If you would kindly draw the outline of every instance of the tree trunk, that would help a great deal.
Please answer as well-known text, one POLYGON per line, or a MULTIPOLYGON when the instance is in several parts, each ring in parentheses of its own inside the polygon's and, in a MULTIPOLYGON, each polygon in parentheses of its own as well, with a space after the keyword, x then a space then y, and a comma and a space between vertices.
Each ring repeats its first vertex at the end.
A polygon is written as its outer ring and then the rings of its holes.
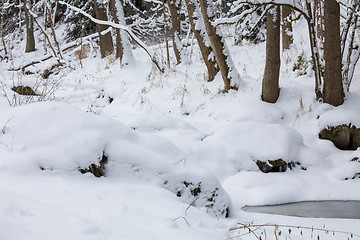
POLYGON ((344 94, 342 80, 342 66, 340 36, 340 8, 338 3, 334 0, 326 0, 324 4, 324 22, 325 28, 324 35, 325 33, 324 54, 325 65, 324 78, 324 82, 323 99, 325 103, 328 103, 334 106, 340 106, 344 101, 344 94))
POLYGON ((207 68, 208 74, 208 82, 213 81, 216 75, 219 71, 219 69, 216 63, 215 59, 210 59, 210 55, 213 51, 209 42, 206 46, 204 39, 204 35, 207 33, 203 33, 198 29, 196 29, 196 25, 199 20, 195 13, 199 11, 193 1, 195 0, 185 0, 185 1, 187 8, 190 23, 192 30, 193 31, 202 55, 205 64, 207 68))
POLYGON ((168 6, 170 11, 172 28, 172 35, 173 47, 176 59, 177 64, 179 64, 181 63, 181 59, 180 50, 182 47, 182 45, 179 37, 180 35, 180 24, 179 7, 176 3, 177 0, 169 0, 168 2, 168 6))
POLYGON ((203 18, 204 23, 212 48, 214 52, 215 58, 220 70, 224 83, 225 89, 224 89, 226 93, 232 87, 239 87, 232 81, 241 80, 234 66, 233 65, 232 60, 226 46, 220 30, 217 30, 212 24, 215 17, 215 14, 211 7, 212 2, 205 0, 199 0, 201 11, 203 18))
POLYGON ((315 0, 314 5, 314 25, 318 28, 316 29, 317 33, 317 37, 322 40, 320 41, 323 42, 324 40, 324 27, 323 10, 323 0, 315 0))
POLYGON ((293 35, 292 24, 289 18, 291 14, 291 8, 288 6, 283 6, 281 7, 282 11, 282 21, 283 25, 282 26, 282 47, 283 51, 291 48, 290 47, 290 46, 293 42, 293 35))
MULTIPOLYGON (((33 19, 27 11, 25 11, 26 33, 26 45, 25 52, 31 52, 35 51, 35 43, 34 34, 33 19)), ((27 4, 26 0, 23 0, 24 8, 28 7, 27 4)), ((31 6, 29 6, 29 9, 31 9, 31 6)))
POLYGON ((2 6, 0 20, 0 25, 1 25, 0 27, 2 42, 4 49, 5 55, 7 56, 8 54, 5 41, 4 36, 3 22, 4 16, 5 15, 4 12, 4 4, 5 6, 4 0, 2 0, 2 6))
MULTIPOLYGON (((130 40, 128 34, 122 29, 116 29, 116 58, 119 58, 120 60, 121 65, 127 65, 133 60, 133 56, 131 48, 130 40)), ((124 16, 123 1, 121 0, 110 0, 110 5, 111 13, 115 23, 120 24, 124 26, 126 26, 126 24, 124 16)))
MULTIPOLYGON (((120 29, 116 28, 115 30, 116 34, 116 43, 115 56, 116 58, 120 58, 120 62, 122 62, 123 56, 123 50, 122 41, 120 33, 120 29)), ((113 17, 114 22, 118 24, 119 22, 119 20, 117 16, 117 9, 115 3, 116 0, 110 0, 109 5, 110 3, 110 8, 112 19, 113 17)))
POLYGON ((267 11, 267 24, 266 47, 266 62, 264 75, 262 83, 262 100, 266 102, 272 103, 276 102, 279 96, 279 82, 280 60, 280 16, 279 7, 277 6, 267 11))
MULTIPOLYGON (((114 50, 113 45, 112 37, 110 32, 107 33, 103 35, 100 33, 108 28, 108 26, 99 24, 97 24, 97 30, 99 33, 99 37, 100 41, 99 41, 101 56, 103 58, 113 53, 114 50)), ((107 21, 108 21, 106 10, 105 6, 97 0, 94 0, 95 11, 96 13, 96 18, 100 20, 107 21)))
POLYGON ((167 26, 166 9, 165 4, 165 0, 162 0, 163 13, 164 21, 164 35, 166 47, 166 51, 167 59, 168 68, 170 69, 170 59, 169 46, 168 41, 167 26))

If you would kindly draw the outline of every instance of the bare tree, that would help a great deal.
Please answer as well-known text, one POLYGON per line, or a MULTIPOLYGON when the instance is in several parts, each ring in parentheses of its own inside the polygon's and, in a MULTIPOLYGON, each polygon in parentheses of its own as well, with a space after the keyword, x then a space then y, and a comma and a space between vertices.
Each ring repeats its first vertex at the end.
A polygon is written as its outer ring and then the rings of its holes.
POLYGON ((325 27, 324 36, 325 34, 324 53, 325 66, 324 77, 324 81, 323 98, 324 102, 328 103, 334 106, 340 106, 344 101, 344 94, 342 80, 342 65, 340 37, 340 9, 339 5, 336 0, 326 0, 324 4, 324 23, 325 27))
MULTIPOLYGON (((26 30, 26 45, 25 52, 30 52, 35 51, 35 44, 34 31, 34 27, 33 20, 30 14, 25 9, 25 14, 26 30)), ((27 0, 23 0, 23 2, 24 8, 27 9, 27 0)), ((29 8, 31 8, 31 2, 29 5, 29 8)))
POLYGON ((5 55, 7 55, 8 54, 5 41, 4 36, 4 31, 3 26, 5 11, 5 4, 4 0, 2 0, 1 4, 2 4, 1 10, 0 23, 0 30, 1 34, 2 42, 4 49, 5 55))
POLYGON ((267 12, 267 23, 266 46, 266 62, 264 75, 262 83, 262 100, 271 103, 275 103, 279 96, 279 82, 280 60, 280 6, 275 6, 267 12))
POLYGON ((282 12, 281 17, 282 15, 282 49, 284 50, 289 49, 291 44, 293 43, 292 24, 290 19, 292 11, 290 7, 288 6, 282 6, 281 8, 282 12))
POLYGON ((168 5, 170 13, 171 18, 172 30, 172 37, 174 53, 175 55, 177 64, 181 64, 181 58, 180 49, 182 48, 182 44, 179 37, 180 35, 180 23, 181 23, 180 19, 179 8, 180 8, 179 4, 177 0, 168 0, 168 5))
MULTIPOLYGON (((120 60, 121 65, 127 65, 133 60, 133 56, 131 48, 130 40, 128 34, 122 29, 118 29, 117 27, 116 32, 116 57, 121 59, 120 60)), ((110 0, 110 4, 111 12, 113 19, 116 24, 120 24, 124 26, 126 26, 125 18, 124 16, 123 1, 121 0, 110 0)))
MULTIPOLYGON (((100 41, 99 41, 101 56, 103 58, 113 53, 114 50, 112 37, 110 32, 108 32, 104 34, 102 32, 108 29, 107 25, 97 24, 97 29, 99 33, 99 37, 100 41)), ((96 13, 96 18, 100 20, 107 21, 108 21, 105 5, 103 4, 101 0, 94 0, 95 11, 96 13)))
POLYGON ((212 24, 215 18, 215 12, 212 8, 212 2, 209 0, 199 0, 202 15, 207 34, 209 38, 212 48, 214 52, 215 58, 220 70, 225 87, 225 93, 232 87, 238 88, 236 81, 241 79, 237 72, 233 65, 231 57, 226 46, 220 30, 215 28, 212 24))
POLYGON ((196 39, 202 55, 202 57, 207 68, 208 76, 208 81, 213 81, 216 75, 219 71, 219 69, 216 62, 214 58, 211 58, 211 55, 210 55, 213 51, 209 42, 206 45, 204 38, 209 38, 207 37, 206 32, 202 32, 201 30, 196 28, 196 25, 198 25, 203 22, 198 18, 202 16, 198 7, 194 2, 196 0, 185 0, 185 1, 187 7, 188 15, 191 27, 196 39))

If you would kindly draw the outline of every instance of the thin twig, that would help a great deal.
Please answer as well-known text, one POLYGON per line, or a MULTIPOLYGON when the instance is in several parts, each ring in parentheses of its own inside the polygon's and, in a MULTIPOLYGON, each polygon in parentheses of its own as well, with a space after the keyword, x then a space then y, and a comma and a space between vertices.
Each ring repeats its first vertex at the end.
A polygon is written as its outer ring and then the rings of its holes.
POLYGON ((200 198, 198 197, 194 199, 189 205, 186 209, 185 211, 186 211, 200 198))
POLYGON ((188 226, 189 224, 189 223, 185 217, 182 216, 178 217, 172 220, 175 221, 179 219, 184 219, 184 220, 187 224, 188 226))

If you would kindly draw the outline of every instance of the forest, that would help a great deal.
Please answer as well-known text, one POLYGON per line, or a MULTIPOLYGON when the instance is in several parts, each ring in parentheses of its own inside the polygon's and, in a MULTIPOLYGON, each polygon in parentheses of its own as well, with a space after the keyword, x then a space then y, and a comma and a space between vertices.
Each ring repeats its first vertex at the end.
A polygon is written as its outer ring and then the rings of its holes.
POLYGON ((14 240, 23 239, 197 239, 360 239, 360 195, 359 191, 360 167, 360 71, 358 67, 360 52, 359 0, 56 0, 0 0, 0 188, 0 239, 14 240))

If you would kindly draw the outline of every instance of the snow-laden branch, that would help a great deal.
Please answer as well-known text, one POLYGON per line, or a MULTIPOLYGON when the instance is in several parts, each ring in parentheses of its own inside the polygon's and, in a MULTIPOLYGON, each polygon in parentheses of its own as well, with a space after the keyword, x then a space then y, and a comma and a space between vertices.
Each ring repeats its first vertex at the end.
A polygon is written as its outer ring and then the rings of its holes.
POLYGON ((284 6, 288 6, 299 12, 307 19, 309 19, 309 15, 307 14, 307 10, 301 5, 299 0, 238 0, 233 3, 235 4, 239 4, 246 3, 254 5, 267 5, 271 4, 284 6))
POLYGON ((227 24, 234 24, 238 22, 247 15, 255 11, 252 9, 247 9, 240 14, 230 18, 224 18, 216 19, 213 23, 214 26, 216 27, 220 25, 227 24))
POLYGON ((146 44, 137 37, 131 30, 131 29, 123 25, 114 23, 115 22, 100 20, 95 18, 89 14, 78 8, 67 3, 63 1, 59 1, 59 4, 65 5, 69 8, 83 15, 88 18, 92 21, 97 24, 111 26, 111 27, 124 30, 138 45, 145 51, 159 70, 159 71, 163 72, 163 68, 160 67, 158 62, 155 57, 151 54, 149 49, 146 44))

